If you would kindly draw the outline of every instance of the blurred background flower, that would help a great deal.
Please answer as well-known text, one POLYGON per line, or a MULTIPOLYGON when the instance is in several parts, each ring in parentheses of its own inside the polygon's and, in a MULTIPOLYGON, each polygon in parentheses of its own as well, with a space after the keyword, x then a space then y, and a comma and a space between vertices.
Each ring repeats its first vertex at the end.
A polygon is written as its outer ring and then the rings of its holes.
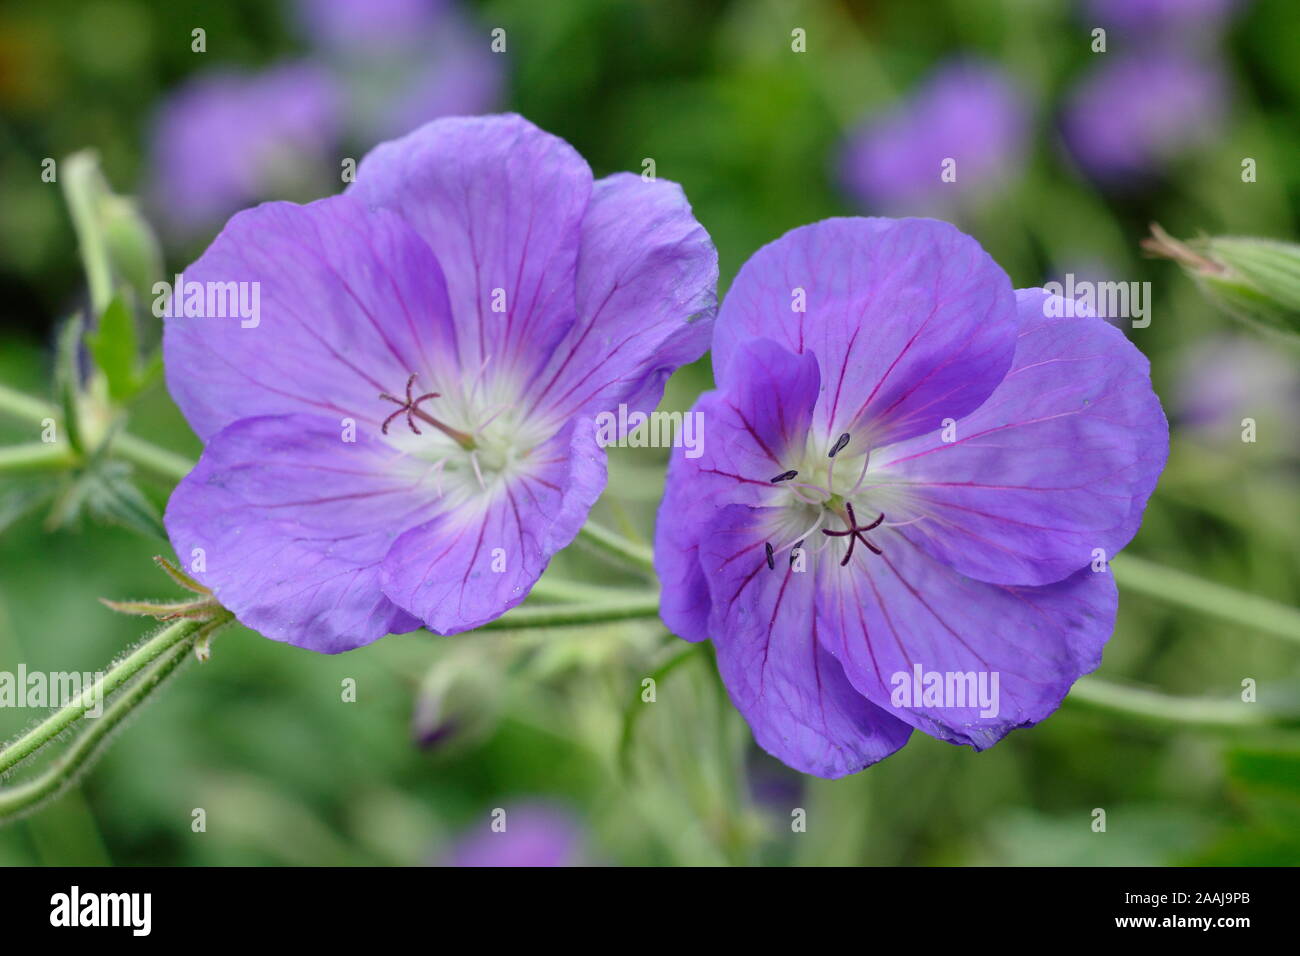
POLYGON ((1062 123, 1065 139, 1074 158, 1087 173, 1108 184, 1140 184, 1146 178, 1165 169, 1166 164, 1222 134, 1228 96, 1225 77, 1219 63, 1170 49, 1156 47, 1135 52, 1106 54, 1072 92, 1066 104, 1062 123))
POLYGON ((492 112, 503 88, 503 59, 491 52, 488 32, 474 27, 453 0, 298 0, 291 11, 308 46, 306 57, 296 62, 279 62, 259 71, 237 71, 222 67, 201 70, 160 104, 153 124, 151 158, 145 189, 174 239, 211 232, 237 210, 270 198, 305 201, 329 194, 342 182, 341 163, 349 153, 355 160, 380 140, 397 137, 437 117, 492 112))
POLYGON ((1243 420, 1252 419, 1257 425, 1255 440, 1259 450, 1268 458, 1295 457, 1300 450, 1300 433, 1291 417, 1300 406, 1300 374, 1293 356, 1266 342, 1243 335, 1217 335, 1188 345, 1177 355, 1177 376, 1170 413, 1177 435, 1231 454, 1242 444, 1243 420))
POLYGON ((221 71, 201 74, 170 97, 159 110, 154 127, 149 191, 157 212, 174 231, 192 233, 210 229, 236 211, 269 197, 309 200, 331 191, 332 157, 343 121, 341 91, 326 70, 306 62, 276 66, 256 75, 221 71))
POLYGON ((1019 173, 1023 165, 1030 120, 1027 103, 1005 72, 987 63, 961 62, 941 67, 902 103, 868 119, 851 135, 842 160, 842 177, 847 187, 868 213, 893 215, 940 215, 966 205, 989 202, 1019 173), (951 179, 944 179, 945 163, 952 164, 951 179))
POLYGON ((365 146, 403 134, 432 119, 448 115, 468 115, 494 111, 504 86, 504 58, 492 52, 488 30, 475 26, 454 0, 297 0, 296 11, 304 33, 316 43, 318 56, 332 67, 348 97, 346 114, 351 141, 365 146))
POLYGON ((585 855, 583 834, 577 820, 570 812, 543 802, 518 802, 495 810, 462 836, 446 858, 444 865, 455 867, 558 867, 586 865, 590 862, 585 855))
POLYGON ((1087 0, 1085 18, 1107 28, 1117 28, 1134 33, 1179 30, 1195 31, 1210 30, 1222 24, 1235 10, 1243 5, 1242 0, 1087 0))

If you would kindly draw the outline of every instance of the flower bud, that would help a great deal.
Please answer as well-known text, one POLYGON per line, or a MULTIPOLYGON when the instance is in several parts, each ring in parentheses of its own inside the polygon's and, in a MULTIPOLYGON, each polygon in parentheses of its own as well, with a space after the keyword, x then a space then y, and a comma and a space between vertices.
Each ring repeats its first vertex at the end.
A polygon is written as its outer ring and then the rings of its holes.
POLYGON ((1158 224, 1152 224, 1152 237, 1142 241, 1142 247, 1153 255, 1174 260, 1195 280, 1209 299, 1226 312, 1244 321, 1289 335, 1300 334, 1300 245, 1275 240, 1247 237, 1203 237, 1185 242, 1172 238, 1158 224))

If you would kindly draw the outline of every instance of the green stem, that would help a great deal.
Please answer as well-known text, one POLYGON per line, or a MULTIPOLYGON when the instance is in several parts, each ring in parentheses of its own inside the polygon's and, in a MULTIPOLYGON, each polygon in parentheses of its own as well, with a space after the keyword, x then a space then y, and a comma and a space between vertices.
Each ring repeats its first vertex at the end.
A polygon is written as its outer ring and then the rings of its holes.
POLYGON ((137 438, 127 433, 121 433, 112 439, 111 451, 118 457, 128 461, 158 476, 178 482, 189 474, 196 464, 192 460, 137 438))
POLYGON ((191 642, 183 641, 174 645, 146 669, 135 683, 111 704, 102 715, 71 744, 69 748, 39 775, 31 780, 11 787, 0 789, 0 824, 20 814, 31 811, 56 798, 75 782, 78 776, 92 761, 113 731, 170 677, 190 655, 191 642))
POLYGON ((529 593, 530 597, 545 601, 579 603, 586 602, 609 603, 629 599, 637 599, 645 594, 641 591, 617 588, 613 589, 569 580, 548 574, 539 579, 529 593))
MULTIPOLYGON (((193 468, 195 463, 184 456, 170 451, 126 433, 119 433, 112 439, 111 450, 117 457, 130 462, 157 476, 174 481, 182 480, 193 468)), ((60 416, 58 410, 52 405, 0 383, 0 412, 38 424, 48 417, 57 420, 60 416)))
POLYGON ((202 621, 182 620, 161 629, 108 669, 94 694, 84 693, 78 700, 63 707, 0 750, 0 775, 36 753, 113 692, 155 660, 186 640, 204 626, 202 621))
POLYGON ((628 539, 617 533, 589 520, 579 532, 579 537, 612 555, 642 570, 654 572, 653 552, 650 548, 628 539))
POLYGON ((76 455, 68 445, 60 442, 32 442, 14 446, 0 447, 0 472, 9 473, 46 470, 57 470, 70 467, 76 463, 76 455))
POLYGON ((1253 595, 1171 568, 1156 564, 1124 553, 1111 562, 1111 568, 1121 586, 1227 621, 1243 624, 1284 639, 1300 642, 1300 610, 1271 600, 1253 595))
POLYGON ((1271 708, 1261 704, 1228 699, 1174 697, 1142 688, 1121 685, 1093 677, 1083 677, 1075 684, 1066 700, 1099 712, 1115 714, 1162 726, 1172 725, 1220 730, 1279 728, 1292 728, 1300 726, 1300 710, 1271 708))
POLYGON ((0 384, 0 410, 14 417, 39 424, 46 418, 58 419, 57 410, 53 405, 2 384, 0 384))
MULTIPOLYGON (((631 757, 635 726, 646 704, 641 699, 641 689, 638 683, 636 694, 629 701, 624 711, 619 749, 619 762, 625 774, 630 773, 632 765, 631 757)), ((707 649, 703 643, 692 643, 679 650, 648 676, 654 681, 656 686, 681 665, 707 649)))
POLYGON ((584 625, 642 618, 654 618, 658 616, 659 599, 657 594, 649 593, 620 601, 612 602, 608 600, 586 604, 569 604, 520 608, 479 627, 478 631, 508 630, 584 625))

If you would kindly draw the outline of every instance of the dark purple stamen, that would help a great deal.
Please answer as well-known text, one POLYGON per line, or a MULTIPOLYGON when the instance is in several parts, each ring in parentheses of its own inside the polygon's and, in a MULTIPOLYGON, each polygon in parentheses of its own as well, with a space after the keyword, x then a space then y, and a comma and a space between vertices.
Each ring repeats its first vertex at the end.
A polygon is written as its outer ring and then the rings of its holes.
POLYGON ((793 479, 799 474, 796 470, 788 470, 770 479, 770 483, 777 483, 793 479))
POLYGON ((846 432, 840 435, 828 454, 828 458, 833 458, 850 442, 850 434, 846 432))
POLYGON ((882 550, 873 545, 863 536, 863 532, 870 531, 883 523, 885 517, 882 512, 877 519, 867 525, 858 526, 852 502, 846 502, 847 520, 848 529, 841 531, 835 531, 828 529, 822 529, 822 534, 833 537, 839 537, 850 536, 849 548, 844 558, 841 562, 841 566, 846 566, 851 558, 854 550, 855 543, 859 541, 872 552, 878 555, 883 554, 882 550))
POLYGON ((422 418, 427 417, 418 408, 420 403, 427 400, 440 397, 440 393, 432 392, 417 397, 413 396, 412 389, 417 376, 414 372, 408 379, 405 392, 405 401, 387 393, 380 393, 380 398, 394 402, 401 406, 385 420, 381 427, 381 433, 387 434, 390 423, 401 414, 405 413, 409 426, 414 434, 423 434, 415 424, 413 416, 418 414, 422 418))
POLYGON ((770 542, 765 542, 765 552, 766 562, 770 570, 775 570, 774 550, 770 542))
POLYGON ((803 541, 801 539, 792 549, 790 555, 789 562, 792 567, 803 545, 803 541))

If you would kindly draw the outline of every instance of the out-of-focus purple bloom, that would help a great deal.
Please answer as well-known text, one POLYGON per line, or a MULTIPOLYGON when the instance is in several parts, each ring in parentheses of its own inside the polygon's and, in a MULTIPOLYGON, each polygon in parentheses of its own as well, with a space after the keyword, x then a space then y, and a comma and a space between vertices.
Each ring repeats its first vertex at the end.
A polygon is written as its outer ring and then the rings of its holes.
POLYGON ((862 204, 872 211, 915 214, 939 211, 980 202, 996 193, 1021 168, 1029 120, 1027 106, 1009 78, 993 65, 962 61, 939 70, 911 98, 885 114, 871 117, 851 136, 841 159, 841 179, 862 204), (944 162, 955 160, 955 181, 943 181, 944 162))
POLYGON ((1063 119, 1063 130, 1067 145, 1082 168, 1098 180, 1119 183, 1142 179, 1179 155, 1210 140, 1223 122, 1227 99, 1226 81, 1218 65, 1171 49, 1153 48, 1136 52, 1109 54, 1099 57, 1098 67, 1079 84, 1068 99, 1063 119))
POLYGON ((1243 3, 1238 0, 1088 0, 1087 16, 1098 25, 1111 29, 1150 32, 1183 29, 1202 29, 1220 24, 1243 3))
POLYGON ((493 108, 500 99, 504 84, 502 58, 490 52, 484 40, 472 44, 464 27, 449 24, 431 40, 430 53, 391 85, 391 96, 363 127, 376 138, 384 138, 442 116, 478 114, 493 108))
POLYGON ((344 651, 422 624, 443 635, 477 627, 522 602, 550 559, 573 539, 605 483, 606 465, 593 416, 622 405, 648 412, 658 403, 667 376, 706 351, 715 307, 716 251, 677 185, 623 173, 594 182, 588 165, 568 144, 516 116, 438 120, 370 152, 348 192, 304 206, 274 202, 236 215, 182 280, 219 307, 166 319, 164 347, 170 393, 206 446, 199 463, 171 496, 165 520, 177 554, 205 556, 193 572, 242 623, 274 639, 326 652, 344 651))
POLYGON ((504 808, 504 829, 494 830, 493 824, 499 817, 486 820, 464 836, 446 858, 445 865, 453 867, 556 867, 581 866, 587 863, 583 830, 572 814, 549 804, 534 802, 504 808))
POLYGON ((163 104, 155 120, 152 138, 152 198, 169 224, 177 231, 192 232, 213 225, 240 208, 277 194, 309 198, 315 187, 324 192, 330 181, 330 154, 340 134, 341 93, 326 71, 313 65, 300 63, 279 66, 258 74, 208 73, 191 81, 163 104))
POLYGON ((1300 374, 1286 356, 1253 339, 1236 336, 1218 336, 1199 342, 1184 352, 1177 365, 1174 422, 1181 435, 1190 435, 1209 445, 1240 446, 1243 418, 1255 419, 1261 426, 1260 444, 1292 455, 1300 446, 1300 438, 1293 427, 1281 418, 1300 406, 1300 374))
POLYGON ((377 4, 364 0, 301 0, 298 7, 304 27, 347 90, 349 124, 354 135, 366 142, 392 137, 441 116, 480 114, 496 107, 504 85, 504 57, 491 51, 488 31, 474 27, 451 0, 382 0, 377 4))
POLYGON ((395 49, 405 49, 420 42, 437 25, 439 17, 450 5, 450 0, 295 0, 297 17, 312 43, 327 50, 380 54, 395 49))
POLYGON ((934 220, 832 219, 797 229, 757 252, 738 273, 715 324, 713 363, 719 388, 697 402, 710 434, 702 457, 672 456, 656 532, 655 562, 663 584, 661 614, 672 631, 689 641, 712 639, 723 681, 763 748, 795 769, 829 778, 855 772, 899 749, 913 730, 981 749, 1053 712, 1078 677, 1097 667, 1114 622, 1118 594, 1105 562, 1131 540, 1168 454, 1168 425, 1150 384, 1147 361, 1119 330, 1096 318, 1049 318, 1043 290, 1013 292, 1008 278, 973 239, 934 220))

